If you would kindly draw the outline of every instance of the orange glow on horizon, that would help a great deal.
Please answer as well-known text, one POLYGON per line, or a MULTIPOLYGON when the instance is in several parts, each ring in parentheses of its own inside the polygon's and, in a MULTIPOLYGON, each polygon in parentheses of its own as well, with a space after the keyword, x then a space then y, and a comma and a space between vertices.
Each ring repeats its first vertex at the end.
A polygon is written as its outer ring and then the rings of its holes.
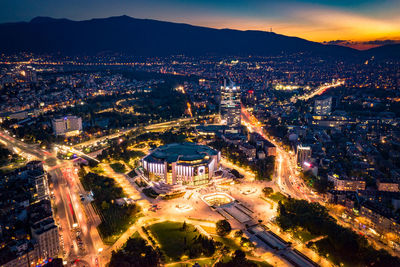
POLYGON ((272 27, 272 32, 289 36, 294 36, 317 42, 321 42, 335 40, 340 40, 351 41, 351 44, 341 44, 358 49, 366 49, 379 46, 381 44, 364 44, 369 41, 380 40, 392 40, 400 42, 400 17, 390 18, 373 18, 353 13, 327 9, 296 9, 291 15, 291 20, 263 18, 224 16, 217 16, 211 15, 206 17, 202 16, 195 16, 185 22, 190 24, 221 29, 227 28, 241 30, 253 30, 270 31, 272 27))

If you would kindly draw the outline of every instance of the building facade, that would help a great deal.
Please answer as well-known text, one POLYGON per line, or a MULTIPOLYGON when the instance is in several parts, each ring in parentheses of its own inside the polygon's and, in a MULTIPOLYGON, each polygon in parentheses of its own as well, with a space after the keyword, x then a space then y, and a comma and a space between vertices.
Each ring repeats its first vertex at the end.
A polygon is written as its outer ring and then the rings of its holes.
POLYGON ((235 86, 231 81, 229 85, 226 85, 226 81, 224 81, 224 86, 221 87, 221 98, 220 109, 221 123, 226 124, 231 132, 239 132, 241 125, 241 91, 239 86, 235 86))
POLYGON ((315 100, 314 105, 314 113, 317 115, 329 115, 331 114, 332 106, 332 97, 329 96, 329 97, 320 98, 315 100))
POLYGON ((378 191, 393 192, 400 192, 399 188, 399 184, 393 181, 390 181, 380 180, 378 178, 377 183, 377 187, 378 191))
POLYGON ((56 118, 52 119, 52 124, 53 130, 55 135, 65 135, 70 136, 79 134, 82 130, 82 120, 80 117, 74 116, 65 116, 67 117, 60 118, 56 118))
POLYGON ((32 237, 38 242, 40 250, 40 254, 44 259, 57 257, 60 248, 59 245, 59 239, 58 228, 55 224, 53 218, 48 218, 48 219, 38 222, 31 226, 32 237))
POLYGON ((311 154, 312 152, 311 147, 307 146, 299 145, 297 147, 297 162, 298 166, 303 167, 303 165, 305 162, 309 162, 311 158, 311 154))
POLYGON ((36 240, 17 240, 14 245, 9 248, 11 253, 0 261, 0 265, 4 267, 33 267, 38 266, 38 264, 42 259, 40 253, 40 249, 38 244, 36 240))
POLYGON ((148 155, 142 159, 142 164, 145 176, 152 182, 159 182, 171 185, 177 184, 193 186, 206 184, 209 183, 212 178, 219 167, 220 158, 221 156, 219 152, 207 146, 193 143, 175 143, 162 146, 155 149, 148 155))
POLYGON ((339 175, 335 174, 328 174, 328 180, 332 182, 334 186, 334 190, 343 191, 357 191, 365 190, 366 186, 366 182, 363 179, 359 178, 355 178, 339 177, 339 175))

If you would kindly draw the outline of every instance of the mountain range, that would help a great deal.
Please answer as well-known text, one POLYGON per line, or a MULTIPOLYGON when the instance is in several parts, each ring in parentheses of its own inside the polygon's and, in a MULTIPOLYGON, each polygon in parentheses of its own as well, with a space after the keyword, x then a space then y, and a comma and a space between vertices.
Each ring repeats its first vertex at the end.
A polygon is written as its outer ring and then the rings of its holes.
POLYGON ((162 56, 183 54, 196 56, 201 55, 250 55, 259 56, 301 52, 319 55, 348 57, 349 56, 369 56, 400 57, 400 45, 389 45, 364 51, 359 51, 351 48, 335 45, 326 45, 295 37, 291 37, 270 32, 260 31, 244 31, 228 29, 217 29, 147 19, 139 19, 125 16, 77 21, 65 19, 57 19, 46 17, 37 17, 28 22, 4 23, 0 25, 0 52, 5 53, 23 52, 46 53, 59 53, 67 55, 94 55, 104 52, 116 52, 134 56, 162 56))

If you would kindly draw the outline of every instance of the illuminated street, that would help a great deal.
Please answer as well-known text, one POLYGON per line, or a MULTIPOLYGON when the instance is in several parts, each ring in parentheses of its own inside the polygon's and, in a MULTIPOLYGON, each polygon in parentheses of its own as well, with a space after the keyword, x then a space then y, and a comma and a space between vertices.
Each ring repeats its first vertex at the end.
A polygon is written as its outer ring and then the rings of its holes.
POLYGON ((265 0, 243 1, 96 1, 80 1, 71 5, 70 1, 5 1, 0 13, 0 138, 0 267, 318 267, 400 267, 400 45, 400 7, 396 1, 273 1, 265 0))

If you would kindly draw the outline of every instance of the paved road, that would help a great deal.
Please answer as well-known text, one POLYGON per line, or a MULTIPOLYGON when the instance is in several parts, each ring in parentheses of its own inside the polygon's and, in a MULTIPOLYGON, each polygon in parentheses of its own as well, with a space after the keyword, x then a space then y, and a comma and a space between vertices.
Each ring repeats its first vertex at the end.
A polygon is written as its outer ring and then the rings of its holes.
POLYGON ((80 201, 79 192, 79 180, 73 170, 73 163, 57 159, 54 154, 41 149, 36 145, 27 144, 11 136, 6 131, 0 131, 0 140, 4 142, 8 148, 18 148, 21 152, 32 155, 35 158, 44 162, 44 167, 50 174, 54 186, 53 190, 55 198, 52 201, 56 208, 55 216, 57 221, 61 227, 60 231, 62 242, 61 247, 63 247, 65 252, 62 256, 69 262, 78 258, 83 260, 91 265, 95 266, 95 259, 98 254, 98 249, 103 247, 101 240, 95 227, 87 223, 80 201), (74 218, 73 214, 74 212, 79 226, 82 230, 81 238, 84 243, 84 250, 80 250, 77 245, 76 238, 76 232, 74 228, 74 218))

